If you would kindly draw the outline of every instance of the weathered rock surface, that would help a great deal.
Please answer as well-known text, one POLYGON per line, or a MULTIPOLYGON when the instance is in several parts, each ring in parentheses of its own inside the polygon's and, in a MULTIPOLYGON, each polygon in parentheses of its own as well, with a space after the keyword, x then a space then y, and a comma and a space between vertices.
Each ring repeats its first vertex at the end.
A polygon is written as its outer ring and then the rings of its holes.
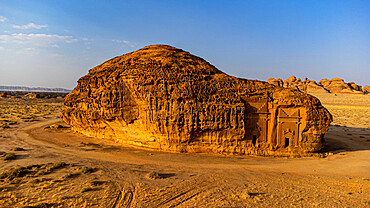
POLYGON ((6 98, 7 97, 7 93, 5 92, 1 93, 0 94, 0 98, 6 98))
POLYGON ((266 81, 269 83, 278 86, 282 86, 288 88, 297 89, 304 92, 311 93, 353 93, 362 94, 366 93, 361 86, 356 84, 353 82, 345 83, 343 79, 336 78, 330 79, 332 80, 324 79, 320 80, 318 83, 312 80, 306 78, 303 82, 298 77, 298 80, 295 76, 291 76, 285 80, 279 79, 270 78, 266 81))
POLYGON ((327 89, 332 93, 362 93, 362 91, 361 86, 357 85, 356 86, 352 84, 353 85, 345 83, 343 79, 338 78, 334 78, 330 80, 324 79, 320 80, 320 85, 327 89), (355 90, 352 86, 355 86, 356 88, 355 90), (358 89, 360 90, 357 90, 358 89))
POLYGON ((266 81, 269 83, 277 86, 283 87, 284 85, 284 84, 283 80, 278 78, 279 79, 270 78, 266 81))
POLYGON ((287 79, 283 81, 280 79, 269 78, 267 81, 269 83, 278 86, 282 86, 286 88, 290 88, 299 90, 304 92, 311 93, 328 93, 329 91, 322 86, 316 83, 315 81, 309 80, 306 77, 304 81, 300 81, 302 80, 298 78, 298 79, 294 76, 292 76, 287 79))
POLYGON ((29 93, 24 96, 26 96, 30 98, 31 99, 40 98, 40 95, 35 93, 29 93))
POLYGON ((370 93, 370 86, 366 86, 368 85, 364 86, 363 91, 365 93, 370 93))
POLYGON ((300 91, 278 87, 261 81, 241 79, 227 75, 204 60, 180 49, 164 45, 153 45, 112 59, 90 70, 87 75, 79 79, 77 87, 65 97, 65 105, 61 114, 64 121, 70 125, 74 131, 90 136, 102 138, 112 138, 119 142, 167 151, 184 152, 209 152, 227 154, 286 155, 303 154, 319 150, 324 146, 323 136, 327 131, 332 118, 329 112, 323 107, 318 99, 300 91))

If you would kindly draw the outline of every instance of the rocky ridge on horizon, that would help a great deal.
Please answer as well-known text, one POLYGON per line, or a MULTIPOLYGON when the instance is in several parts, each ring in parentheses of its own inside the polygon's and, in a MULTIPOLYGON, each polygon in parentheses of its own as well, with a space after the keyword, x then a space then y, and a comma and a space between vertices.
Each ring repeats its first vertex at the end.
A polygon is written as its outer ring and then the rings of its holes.
POLYGON ((34 87, 16 86, 0 86, 0 92, 3 91, 3 92, 8 91, 13 91, 30 92, 53 92, 64 93, 68 93, 72 91, 67 89, 61 88, 52 88, 38 87, 34 87))
POLYGON ((353 82, 346 83, 343 79, 338 78, 334 78, 330 80, 326 79, 322 79, 318 82, 310 80, 306 77, 303 81, 299 78, 298 79, 293 75, 285 80, 272 78, 268 78, 267 82, 274 85, 283 87, 288 88, 296 89, 303 92, 310 93, 347 93, 362 94, 366 94, 370 93, 370 86, 364 86, 358 85, 353 82))

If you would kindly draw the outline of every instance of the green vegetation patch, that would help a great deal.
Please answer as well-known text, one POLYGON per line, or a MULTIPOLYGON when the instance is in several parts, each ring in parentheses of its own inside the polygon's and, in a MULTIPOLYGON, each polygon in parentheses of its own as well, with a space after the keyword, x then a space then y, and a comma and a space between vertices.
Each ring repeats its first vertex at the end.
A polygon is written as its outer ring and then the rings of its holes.
POLYGON ((19 166, 12 168, 0 174, 0 179, 5 179, 12 180, 16 178, 27 176, 34 176, 45 175, 51 173, 53 170, 61 168, 67 165, 63 162, 59 162, 57 163, 52 163, 42 164, 30 165, 25 167, 19 166))
POLYGON ((0 156, 1 160, 12 160, 16 158, 16 155, 13 153, 0 152, 0 156))
POLYGON ((80 172, 86 174, 87 173, 91 173, 95 171, 94 169, 89 167, 83 166, 84 167, 80 167, 79 170, 80 172))
POLYGON ((97 186, 102 185, 108 183, 106 181, 102 181, 95 180, 88 182, 93 186, 97 186))
POLYGON ((17 147, 10 149, 10 151, 25 151, 25 149, 20 147, 17 147))

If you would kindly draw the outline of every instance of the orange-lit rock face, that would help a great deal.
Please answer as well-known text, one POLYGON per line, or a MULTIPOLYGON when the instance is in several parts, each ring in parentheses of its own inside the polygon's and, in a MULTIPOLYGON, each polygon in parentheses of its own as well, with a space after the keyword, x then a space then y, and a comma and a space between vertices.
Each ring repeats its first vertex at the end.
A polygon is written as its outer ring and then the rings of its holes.
POLYGON ((74 130, 86 135, 102 138, 112 138, 120 142, 167 151, 186 152, 208 152, 232 154, 283 155, 302 154, 318 150, 322 147, 324 142, 323 137, 327 131, 332 118, 328 111, 322 106, 317 98, 298 91, 274 86, 264 82, 241 79, 227 75, 202 59, 182 50, 163 45, 155 45, 146 47, 137 51, 114 58, 90 70, 88 74, 80 79, 77 86, 65 99, 65 106, 62 112, 62 117, 65 122, 70 124, 74 130))
POLYGON ((349 93, 362 94, 367 93, 366 89, 362 89, 362 86, 358 85, 353 82, 345 83, 343 79, 335 78, 330 80, 324 79, 317 83, 315 81, 307 79, 307 76, 303 82, 298 78, 297 80, 295 76, 292 76, 287 79, 283 81, 280 79, 269 78, 267 81, 269 83, 278 86, 282 86, 286 88, 298 89, 303 92, 310 93, 349 93))

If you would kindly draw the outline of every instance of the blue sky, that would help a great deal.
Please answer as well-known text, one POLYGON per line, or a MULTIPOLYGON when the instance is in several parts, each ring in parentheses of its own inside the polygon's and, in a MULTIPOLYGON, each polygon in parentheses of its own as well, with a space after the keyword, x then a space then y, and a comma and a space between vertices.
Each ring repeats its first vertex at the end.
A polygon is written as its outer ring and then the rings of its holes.
POLYGON ((338 77, 364 85, 370 85, 370 1, 343 0, 293 1, 260 1, 207 1, 203 0, 191 1, 140 1, 81 1, 34 1, 0 0, 0 85, 13 85, 74 88, 78 79, 87 73, 89 69, 116 56, 153 44, 168 44, 188 51, 205 59, 227 74, 250 79, 266 80, 270 77, 285 79, 293 74, 301 78, 306 77, 318 81, 322 78, 330 78, 338 77))

